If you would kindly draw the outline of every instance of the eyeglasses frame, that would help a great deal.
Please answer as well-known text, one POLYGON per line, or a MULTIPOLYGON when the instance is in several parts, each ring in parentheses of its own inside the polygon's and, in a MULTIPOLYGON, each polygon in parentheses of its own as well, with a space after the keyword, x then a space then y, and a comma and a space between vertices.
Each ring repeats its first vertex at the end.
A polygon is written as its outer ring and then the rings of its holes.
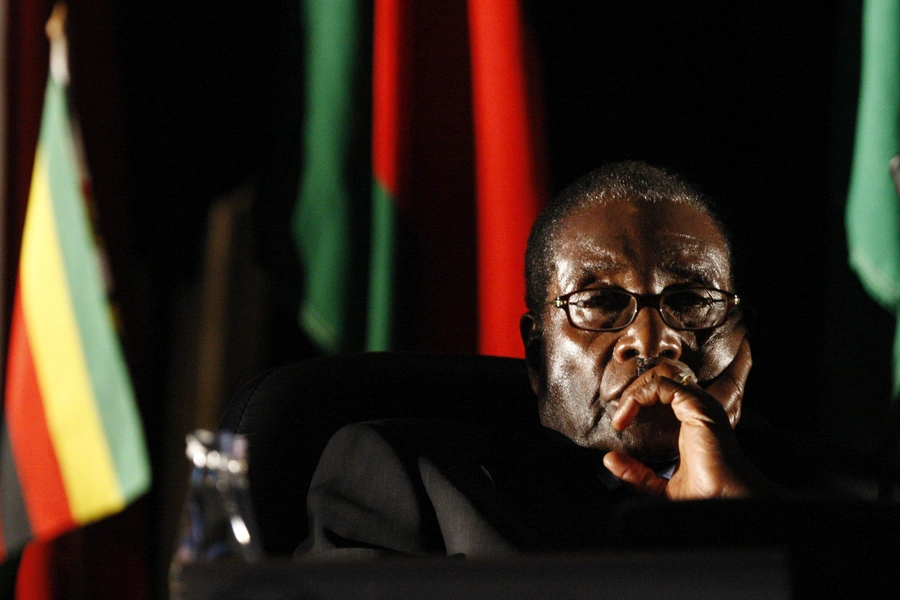
POLYGON ((582 331, 601 332, 610 332, 619 331, 628 327, 633 323, 642 309, 648 307, 656 310, 665 324, 675 330, 688 331, 701 331, 715 328, 721 326, 727 320, 733 309, 740 305, 741 299, 736 293, 711 287, 694 287, 671 290, 658 294, 638 294, 619 288, 591 288, 581 289, 561 295, 546 304, 564 309, 569 324, 574 328, 582 331), (606 329, 591 329, 577 326, 573 321, 569 308, 569 298, 577 293, 606 289, 631 296, 636 302, 636 307, 630 320, 622 326, 606 329), (695 328, 677 326, 670 324, 662 310, 662 299, 668 295, 692 290, 717 292, 726 295, 726 307, 721 321, 711 326, 695 328))

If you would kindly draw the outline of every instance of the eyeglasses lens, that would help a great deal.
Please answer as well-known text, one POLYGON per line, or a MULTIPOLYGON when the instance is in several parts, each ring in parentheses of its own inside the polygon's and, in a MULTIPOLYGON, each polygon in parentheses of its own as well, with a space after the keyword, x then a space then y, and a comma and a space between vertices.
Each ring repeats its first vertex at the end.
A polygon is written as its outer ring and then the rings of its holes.
POLYGON ((578 327, 593 330, 605 330, 621 328, 629 323, 636 308, 636 299, 630 295, 616 290, 601 289, 597 290, 587 290, 571 295, 568 304, 572 322, 578 327))
POLYGON ((670 325, 677 328, 692 329, 701 329, 718 326, 725 316, 728 304, 726 295, 715 290, 703 289, 690 289, 670 293, 663 296, 661 303, 661 310, 664 320, 670 325))

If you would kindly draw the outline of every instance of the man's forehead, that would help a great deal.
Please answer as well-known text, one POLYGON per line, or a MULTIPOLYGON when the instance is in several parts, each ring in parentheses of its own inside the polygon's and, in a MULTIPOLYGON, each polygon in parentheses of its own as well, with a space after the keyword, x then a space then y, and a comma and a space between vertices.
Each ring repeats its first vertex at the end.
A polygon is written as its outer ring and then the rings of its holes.
POLYGON ((675 249, 656 255, 651 265, 645 260, 640 262, 630 259, 625 256, 608 253, 600 257, 579 254, 574 256, 557 256, 558 273, 575 285, 582 286, 611 276, 632 275, 639 271, 652 272, 663 280, 673 282, 689 282, 711 287, 726 287, 730 285, 730 272, 726 253, 716 248, 708 248, 704 251, 694 251, 699 248, 685 248, 682 252, 675 249))
POLYGON ((724 236, 711 217, 691 206, 668 203, 648 209, 629 202, 627 206, 598 205, 570 214, 557 239, 556 274, 562 278, 558 283, 567 287, 587 285, 595 281, 611 277, 655 277, 663 286, 675 282, 686 282, 715 287, 731 286, 731 258, 724 236))
POLYGON ((659 260, 660 268, 677 275, 706 277, 711 280, 722 281, 719 285, 730 284, 731 276, 731 258, 722 233, 718 231, 716 237, 703 239, 683 233, 676 233, 666 234, 672 242, 663 247, 659 260))

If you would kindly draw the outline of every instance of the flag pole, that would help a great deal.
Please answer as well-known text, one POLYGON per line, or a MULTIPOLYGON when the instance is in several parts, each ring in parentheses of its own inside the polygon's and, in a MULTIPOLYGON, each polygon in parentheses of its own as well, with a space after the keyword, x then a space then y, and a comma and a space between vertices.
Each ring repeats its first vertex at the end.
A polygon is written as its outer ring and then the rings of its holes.
MULTIPOLYGON (((8 130, 10 105, 7 92, 11 78, 8 67, 10 5, 9 0, 0 0, 0 385, 2 385, 3 375, 5 371, 7 335, 8 329, 7 291, 9 288, 7 279, 9 272, 7 262, 9 255, 8 247, 9 243, 8 229, 10 225, 9 213, 12 200, 8 165, 9 145, 9 134, 8 130)), ((0 397, 0 408, 2 408, 2 397, 0 397)))
POLYGON ((69 79, 67 37, 65 32, 68 8, 65 2, 55 3, 44 30, 50 42, 50 73, 56 83, 62 86, 68 85, 69 79))

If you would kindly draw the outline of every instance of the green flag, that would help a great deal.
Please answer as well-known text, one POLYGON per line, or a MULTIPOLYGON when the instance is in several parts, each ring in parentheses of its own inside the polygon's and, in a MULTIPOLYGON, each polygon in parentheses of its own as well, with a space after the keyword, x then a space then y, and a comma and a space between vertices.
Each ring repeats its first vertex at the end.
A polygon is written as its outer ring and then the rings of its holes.
POLYGON ((299 322, 311 339, 324 351, 333 353, 341 350, 347 334, 347 283, 351 275, 351 204, 346 179, 350 148, 354 74, 359 35, 356 0, 303 0, 303 11, 307 34, 306 65, 306 112, 303 148, 304 158, 297 204, 293 217, 293 230, 304 271, 304 295, 299 311, 299 322))
MULTIPOLYGON (((900 200, 891 178, 889 167, 890 161, 900 150, 900 0, 866 0, 863 5, 862 26, 862 60, 860 90, 853 163, 846 213, 846 224, 850 263, 867 291, 878 303, 895 315, 900 314, 900 200)), ((894 342, 894 398, 900 391, 900 327, 894 342)))

